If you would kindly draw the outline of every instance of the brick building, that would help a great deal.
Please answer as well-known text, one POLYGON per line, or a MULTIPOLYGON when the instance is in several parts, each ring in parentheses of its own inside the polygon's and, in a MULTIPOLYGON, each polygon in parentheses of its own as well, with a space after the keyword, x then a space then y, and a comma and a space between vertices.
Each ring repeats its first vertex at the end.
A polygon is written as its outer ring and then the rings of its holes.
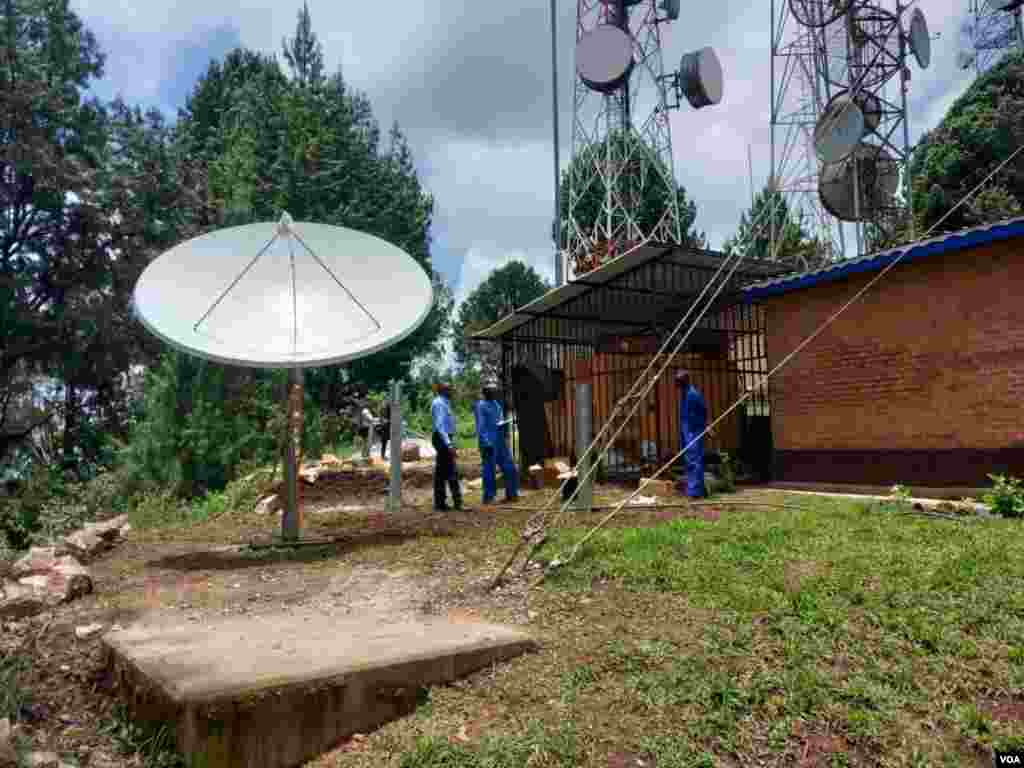
POLYGON ((884 485, 899 483, 938 487, 988 485, 987 474, 1008 472, 1024 478, 1024 222, 1024 217, 955 233, 802 274, 778 278, 746 288, 745 299, 765 309, 765 344, 769 371, 903 252, 897 264, 770 380, 770 412, 776 481, 884 485))

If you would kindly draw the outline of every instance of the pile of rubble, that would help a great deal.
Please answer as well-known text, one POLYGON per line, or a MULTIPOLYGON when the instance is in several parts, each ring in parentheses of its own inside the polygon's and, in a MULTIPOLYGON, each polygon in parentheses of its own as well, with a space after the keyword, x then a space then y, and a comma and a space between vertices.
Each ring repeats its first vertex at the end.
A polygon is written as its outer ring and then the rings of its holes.
POLYGON ((0 564, 0 619, 7 620, 23 619, 90 593, 93 588, 92 578, 85 565, 116 544, 130 529, 126 516, 122 515, 108 521, 91 523, 65 537, 60 544, 46 547, 34 547, 24 556, 11 565, 0 564))

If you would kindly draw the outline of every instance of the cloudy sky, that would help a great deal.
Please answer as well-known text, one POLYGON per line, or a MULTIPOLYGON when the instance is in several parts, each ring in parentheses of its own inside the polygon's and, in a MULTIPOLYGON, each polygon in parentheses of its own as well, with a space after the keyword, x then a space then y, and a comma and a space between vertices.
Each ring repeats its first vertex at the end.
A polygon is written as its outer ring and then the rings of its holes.
MULTIPOLYGON (((308 0, 314 28, 323 44, 328 71, 341 69, 347 81, 368 94, 382 127, 397 119, 411 142, 423 182, 437 199, 434 263, 461 299, 495 268, 511 259, 523 259, 551 281, 554 275, 553 248, 549 236, 554 205, 549 0, 394 0, 385 3, 308 0)), ((722 0, 708 4, 684 0, 681 19, 662 29, 666 69, 677 67, 681 54, 708 44, 716 49, 726 77, 722 104, 695 112, 685 104, 671 115, 676 176, 698 203, 698 224, 716 248, 732 233, 750 197, 746 148, 752 147, 754 182, 760 188, 769 171, 769 0, 722 0)), ((97 36, 108 57, 105 77, 93 90, 104 99, 120 93, 127 101, 174 115, 209 62, 240 45, 280 56, 282 37, 293 35, 301 0, 157 0, 127 5, 118 0, 72 0, 72 5, 97 36)), ((911 140, 934 126, 971 78, 956 68, 958 29, 969 0, 917 0, 936 34, 930 70, 914 68, 909 99, 911 140)), ((558 0, 562 165, 568 163, 576 0, 558 0)))

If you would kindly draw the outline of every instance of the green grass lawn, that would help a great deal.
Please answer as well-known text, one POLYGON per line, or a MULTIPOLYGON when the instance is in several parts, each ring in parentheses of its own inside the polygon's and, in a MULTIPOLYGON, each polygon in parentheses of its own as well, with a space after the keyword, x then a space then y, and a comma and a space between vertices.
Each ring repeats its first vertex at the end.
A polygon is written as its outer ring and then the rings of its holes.
MULTIPOLYGON (((649 753, 658 766, 822 765, 951 766, 991 764, 990 747, 1024 743, 1024 529, 1019 521, 974 519, 959 522, 899 514, 892 508, 867 508, 856 501, 788 498, 801 508, 727 511, 717 520, 679 519, 646 527, 609 529, 591 540, 576 559, 530 595, 531 629, 541 641, 542 651, 465 682, 435 690, 415 715, 370 735, 360 750, 333 756, 333 765, 395 765, 404 768, 551 766, 610 766, 609 755, 649 753)), ((562 555, 588 528, 560 530, 545 556, 562 555)), ((488 531, 489 547, 508 548, 519 529, 488 531)))

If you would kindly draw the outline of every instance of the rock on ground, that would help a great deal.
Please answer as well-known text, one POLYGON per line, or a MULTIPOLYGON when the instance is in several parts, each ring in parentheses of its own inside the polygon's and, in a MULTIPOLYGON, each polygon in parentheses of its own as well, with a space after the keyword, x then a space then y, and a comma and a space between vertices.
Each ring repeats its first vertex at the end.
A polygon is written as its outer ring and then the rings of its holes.
POLYGON ((11 726, 8 718, 4 718, 0 720, 0 768, 12 768, 17 765, 17 755, 14 749, 12 742, 11 726))
POLYGON ((28 574, 16 579, 0 581, 0 619, 20 619, 34 615, 49 607, 75 599, 91 592, 93 588, 93 582, 89 571, 70 555, 56 557, 52 547, 33 550, 14 565, 13 574, 28 574))
POLYGON ((34 588, 11 581, 5 581, 0 584, 0 619, 16 621, 33 616, 43 611, 47 606, 46 601, 34 588))
POLYGON ((257 505, 255 510, 258 515, 271 514, 281 508, 281 500, 277 494, 273 494, 261 500, 257 505))
POLYGON ((92 623, 92 624, 76 627, 75 632, 76 637, 81 640, 86 640, 98 634, 104 629, 104 625, 99 623, 92 623))

